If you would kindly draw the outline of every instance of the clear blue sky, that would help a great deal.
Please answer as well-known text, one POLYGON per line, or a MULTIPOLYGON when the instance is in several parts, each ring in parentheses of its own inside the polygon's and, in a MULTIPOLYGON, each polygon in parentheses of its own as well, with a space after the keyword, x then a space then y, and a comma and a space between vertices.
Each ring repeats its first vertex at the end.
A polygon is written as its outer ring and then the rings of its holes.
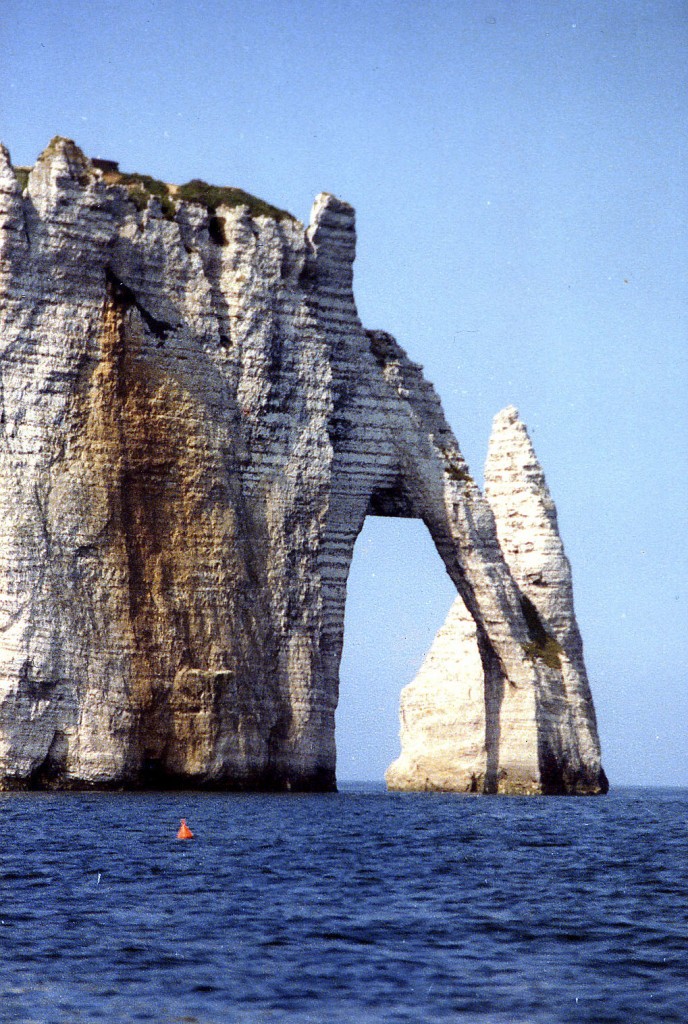
MULTIPOLYGON (((472 470, 480 477, 493 413, 514 402, 528 424, 559 511, 561 530, 573 566, 576 603, 600 725, 605 765, 613 783, 688 784, 688 648, 687 641, 688 375, 686 142, 688 5, 678 0, 424 0, 282 0, 35 0, 1 0, 0 5, 0 134, 17 164, 30 164, 55 133, 73 137, 89 155, 118 159, 121 167, 179 183, 194 177, 245 188, 307 220, 313 195, 326 189, 355 204, 360 245, 354 285, 364 325, 390 330, 435 383, 472 470)), ((452 599, 451 586, 421 524, 381 520, 369 522, 358 542, 351 578, 338 731, 341 778, 379 778, 396 751, 398 691, 413 676, 452 599)))

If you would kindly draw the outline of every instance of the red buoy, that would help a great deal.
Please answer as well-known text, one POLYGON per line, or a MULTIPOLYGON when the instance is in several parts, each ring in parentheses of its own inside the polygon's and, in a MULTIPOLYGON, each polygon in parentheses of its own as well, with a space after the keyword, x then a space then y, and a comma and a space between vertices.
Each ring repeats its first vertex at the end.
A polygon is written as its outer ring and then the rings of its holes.
POLYGON ((176 837, 179 839, 190 839, 194 837, 193 833, 186 823, 186 819, 181 819, 180 827, 176 837))

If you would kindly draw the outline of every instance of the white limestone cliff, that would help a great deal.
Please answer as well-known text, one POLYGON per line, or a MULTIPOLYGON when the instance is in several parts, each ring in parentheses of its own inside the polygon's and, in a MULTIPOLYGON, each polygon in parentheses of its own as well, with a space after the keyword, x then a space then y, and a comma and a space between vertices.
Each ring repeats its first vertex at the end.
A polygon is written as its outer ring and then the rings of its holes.
MULTIPOLYGON (((530 634, 523 651, 538 664, 537 725, 540 749, 540 788, 545 792, 593 792, 606 790, 595 717, 573 605, 571 571, 558 530, 555 508, 525 426, 512 406, 495 416, 485 470, 485 495, 493 513, 499 542, 506 562, 521 595, 521 604, 530 634)), ((388 783, 395 788, 424 788, 475 791, 481 763, 489 743, 485 730, 486 693, 473 621, 459 596, 455 602, 416 678, 402 690, 400 705, 402 754, 387 770, 388 783)), ((512 733, 500 732, 499 749, 515 741, 512 733)))
POLYGON ((400 722, 401 756, 389 767, 386 776, 389 787, 396 789, 427 789, 472 792, 482 791, 487 765, 485 676, 477 640, 476 626, 461 597, 457 596, 415 679, 402 690, 400 698, 400 722))
POLYGON ((576 775, 580 765, 588 765, 589 779, 601 777, 604 785, 597 725, 583 654, 582 640, 575 616, 571 570, 558 529, 556 510, 530 439, 516 408, 511 405, 495 416, 485 469, 485 495, 494 514, 500 546, 513 577, 523 596, 523 605, 532 636, 529 650, 557 670, 545 676, 546 688, 541 697, 542 716, 549 715, 548 731, 552 736, 561 734, 559 750, 552 748, 550 766, 543 769, 557 777, 558 773, 576 775))
MULTIPOLYGON (((422 517, 473 620, 485 681, 485 751, 473 785, 480 791, 538 792, 552 787, 545 772, 551 744, 542 723, 551 670, 525 651, 532 635, 519 591, 500 550, 492 511, 471 478, 433 388, 389 335, 361 327, 352 291, 356 217, 351 206, 325 193, 317 198, 307 230, 288 215, 235 190, 158 184, 88 160, 72 141, 56 138, 28 174, 13 168, 6 149, 0 153, 0 787, 178 785, 216 787, 329 789, 335 786, 334 724, 348 572, 355 541, 367 514, 422 517)), ((575 765, 560 787, 581 789, 590 774, 575 760, 568 735, 553 756, 575 765)))

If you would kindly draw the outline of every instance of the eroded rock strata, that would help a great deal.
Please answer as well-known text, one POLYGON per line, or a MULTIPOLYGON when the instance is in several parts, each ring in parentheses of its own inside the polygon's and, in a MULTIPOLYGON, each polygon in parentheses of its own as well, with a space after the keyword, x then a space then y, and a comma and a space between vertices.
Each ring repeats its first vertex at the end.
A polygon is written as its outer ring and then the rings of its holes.
POLYGON ((548 614, 505 562, 492 510, 471 478, 433 388, 389 335, 361 327, 353 296, 354 210, 329 194, 316 198, 309 227, 251 197, 195 183, 179 188, 118 172, 117 165, 88 160, 69 140, 55 139, 30 171, 13 169, 6 149, 0 150, 0 781, 3 787, 175 785, 325 789, 335 786, 334 724, 347 576, 356 538, 367 514, 423 518, 466 608, 482 672, 482 743, 467 742, 473 790, 488 792, 598 791, 603 785, 595 733, 581 733, 577 709, 590 701, 579 671, 575 686, 534 651, 548 614))
MULTIPOLYGON (((608 789, 602 766, 595 714, 583 658, 582 643, 574 612, 570 566, 558 530, 556 511, 525 426, 512 406, 495 416, 485 469, 485 495, 494 516, 498 540, 506 562, 519 591, 521 607, 530 635, 522 650, 537 666, 534 726, 540 750, 538 787, 543 792, 591 793, 608 789)), ((415 679, 401 691, 401 756, 387 769, 388 784, 394 788, 420 788, 474 791, 480 788, 485 754, 485 698, 475 624, 459 595, 415 679)), ((520 726, 500 720, 499 744, 511 747, 519 740, 512 730, 520 726)))

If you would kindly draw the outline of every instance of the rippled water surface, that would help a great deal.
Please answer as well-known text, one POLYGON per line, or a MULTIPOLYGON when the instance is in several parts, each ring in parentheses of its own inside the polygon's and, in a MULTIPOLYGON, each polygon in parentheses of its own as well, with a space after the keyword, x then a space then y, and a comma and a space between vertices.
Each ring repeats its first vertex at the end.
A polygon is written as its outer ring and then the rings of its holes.
POLYGON ((363 785, 333 795, 105 794, 5 794, 0 797, 3 836, 0 851, 0 1020, 16 1022, 181 1022, 202 1024, 280 1022, 475 1022, 479 1024, 593 1024, 684 1024, 688 1019, 688 791, 626 790, 601 798, 471 798, 438 794, 394 795, 363 785), (192 841, 174 839, 182 815, 196 833, 192 841))

